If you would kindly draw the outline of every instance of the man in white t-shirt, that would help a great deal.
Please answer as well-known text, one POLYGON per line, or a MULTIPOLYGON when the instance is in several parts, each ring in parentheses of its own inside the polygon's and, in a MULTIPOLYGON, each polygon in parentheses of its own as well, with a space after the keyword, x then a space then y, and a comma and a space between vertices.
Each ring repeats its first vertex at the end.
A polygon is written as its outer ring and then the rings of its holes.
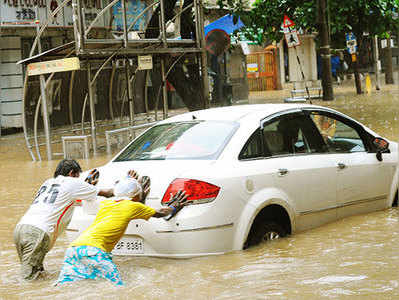
POLYGON ((43 261, 45 256, 53 246, 57 238, 64 230, 68 225, 72 217, 73 210, 76 200, 89 201, 94 201, 97 195, 108 197, 113 197, 113 190, 98 190, 95 186, 98 181, 99 172, 96 170, 91 171, 88 177, 84 180, 78 178, 82 170, 78 163, 74 160, 70 159, 64 159, 58 165, 53 177, 45 181, 39 189, 33 202, 25 214, 18 223, 14 231, 14 240, 21 263, 21 276, 26 280, 35 280, 43 269, 43 261))

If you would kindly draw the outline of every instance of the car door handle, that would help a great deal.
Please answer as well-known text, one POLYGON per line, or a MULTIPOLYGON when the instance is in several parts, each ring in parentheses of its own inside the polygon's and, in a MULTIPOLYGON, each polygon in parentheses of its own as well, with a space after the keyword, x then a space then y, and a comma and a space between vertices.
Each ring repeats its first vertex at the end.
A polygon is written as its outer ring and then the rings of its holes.
POLYGON ((346 167, 347 166, 343 163, 338 163, 337 165, 338 169, 345 169, 346 167))
POLYGON ((280 168, 279 170, 278 168, 278 174, 280 177, 284 176, 288 174, 288 170, 284 168, 280 168))

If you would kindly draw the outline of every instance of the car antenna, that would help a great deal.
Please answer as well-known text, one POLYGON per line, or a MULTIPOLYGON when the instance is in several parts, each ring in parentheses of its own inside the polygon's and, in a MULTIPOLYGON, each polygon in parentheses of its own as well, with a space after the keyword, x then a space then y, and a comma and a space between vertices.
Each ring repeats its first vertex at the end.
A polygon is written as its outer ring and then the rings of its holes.
POLYGON ((192 115, 192 119, 195 120, 198 118, 194 115, 192 115))

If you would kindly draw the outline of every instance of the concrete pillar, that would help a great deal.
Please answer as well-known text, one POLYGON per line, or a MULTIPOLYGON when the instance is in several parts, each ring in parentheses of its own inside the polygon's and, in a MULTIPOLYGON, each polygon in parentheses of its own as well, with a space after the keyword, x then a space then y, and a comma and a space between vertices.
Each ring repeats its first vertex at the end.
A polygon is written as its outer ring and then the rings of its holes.
POLYGON ((1 118, 0 116, 1 127, 5 128, 16 127, 22 127, 22 116, 23 78, 22 65, 16 65, 17 61, 21 60, 21 40, 19 36, 1 36, 0 39, 1 46, 0 47, 0 110, 1 118))
POLYGON ((301 72, 301 67, 305 76, 305 80, 317 80, 317 61, 314 37, 313 35, 301 35, 299 36, 301 43, 301 45, 295 48, 293 47, 288 49, 289 61, 289 69, 290 81, 301 81, 303 80, 301 72), (301 65, 298 64, 297 55, 300 61, 301 65))

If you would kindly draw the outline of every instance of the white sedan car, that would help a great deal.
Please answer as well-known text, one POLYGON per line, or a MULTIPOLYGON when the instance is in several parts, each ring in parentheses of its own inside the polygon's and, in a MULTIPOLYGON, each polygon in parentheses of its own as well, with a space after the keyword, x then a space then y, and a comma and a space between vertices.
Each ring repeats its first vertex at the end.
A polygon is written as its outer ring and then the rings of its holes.
MULTIPOLYGON (((386 140, 350 117, 331 109, 307 104, 265 104, 216 108, 186 113, 161 121, 135 139, 108 163, 100 168, 100 187, 112 187, 115 181, 132 169, 151 178, 151 190, 145 204, 158 209, 169 199, 169 194, 184 189, 189 195, 189 204, 170 220, 152 218, 148 221, 140 220, 131 221, 121 241, 115 246, 113 253, 118 255, 138 255, 181 258, 224 253, 229 251, 245 249, 262 241, 281 237, 321 225, 351 215, 385 209, 397 204, 398 176, 396 165, 398 159, 397 144, 386 140)), ((76 207, 67 231, 69 238, 73 239, 93 221, 97 207, 76 207)))

